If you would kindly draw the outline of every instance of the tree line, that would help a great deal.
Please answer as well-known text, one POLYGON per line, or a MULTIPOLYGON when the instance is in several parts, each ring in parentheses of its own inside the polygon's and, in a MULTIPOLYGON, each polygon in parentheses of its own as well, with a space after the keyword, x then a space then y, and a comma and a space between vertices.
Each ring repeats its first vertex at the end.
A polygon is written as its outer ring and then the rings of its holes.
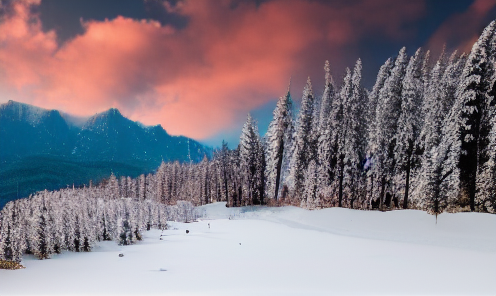
POLYGON ((204 185, 215 187, 218 193, 205 197, 227 201, 230 206, 258 204, 281 205, 287 204, 310 208, 339 206, 357 209, 419 209, 434 213, 464 211, 496 212, 496 115, 495 111, 496 79, 496 24, 494 20, 483 32, 469 54, 442 53, 432 66, 429 52, 419 49, 410 58, 403 47, 395 58, 388 59, 380 69, 375 84, 371 90, 366 90, 361 84, 362 62, 358 59, 352 71, 348 68, 338 88, 331 75, 329 62, 324 63, 325 87, 321 96, 314 95, 310 77, 304 89, 299 113, 295 114, 290 92, 279 99, 266 135, 260 138, 255 120, 249 115, 243 128, 238 147, 230 152, 224 143, 209 165, 204 162, 196 165, 199 170, 212 175, 211 182, 204 185))
POLYGON ((67 189, 56 191, 41 191, 27 198, 17 200, 7 203, 0 213, 0 260, 20 262, 24 253, 33 254, 40 259, 50 258, 52 254, 60 253, 64 250, 79 252, 90 252, 98 241, 115 241, 122 245, 132 244, 142 239, 142 231, 154 228, 164 229, 169 221, 178 221, 187 222, 196 219, 196 213, 192 204, 186 201, 178 201, 173 205, 167 205, 150 198, 145 199, 144 187, 136 187, 140 179, 123 178, 119 181, 113 174, 109 179, 102 182, 99 186, 67 189))

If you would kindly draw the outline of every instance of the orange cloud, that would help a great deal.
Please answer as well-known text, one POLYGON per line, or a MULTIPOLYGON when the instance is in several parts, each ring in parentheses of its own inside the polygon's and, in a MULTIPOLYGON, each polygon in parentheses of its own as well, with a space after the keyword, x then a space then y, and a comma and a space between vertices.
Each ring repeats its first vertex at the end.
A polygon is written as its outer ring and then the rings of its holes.
POLYGON ((169 10, 189 17, 189 25, 180 30, 151 21, 139 21, 122 17, 104 21, 89 21, 84 23, 85 33, 61 45, 57 44, 56 31, 43 32, 38 16, 30 14, 29 6, 40 2, 14 1, 15 13, 5 16, 0 25, 0 102, 13 99, 48 108, 55 108, 79 115, 90 115, 111 107, 119 108, 124 115, 147 124, 161 124, 172 134, 181 134, 199 139, 205 138, 227 129, 238 120, 244 120, 246 112, 282 95, 292 75, 297 88, 304 83, 307 75, 317 76, 314 81, 320 78, 324 61, 329 58, 335 68, 340 69, 353 64, 356 57, 350 49, 366 34, 381 34, 390 38, 402 39, 409 36, 403 25, 419 18, 425 10, 423 1, 367 0, 355 1, 350 4, 333 6, 316 1, 274 0, 258 5, 242 2, 232 9, 230 0, 213 1, 184 1, 169 10))
POLYGON ((492 0, 475 0, 469 8, 463 13, 453 15, 444 22, 429 39, 427 47, 435 51, 440 53, 445 43, 449 50, 459 49, 462 52, 469 52, 483 30, 495 16, 496 8, 496 1, 492 0), (491 11, 494 15, 490 15, 491 11))

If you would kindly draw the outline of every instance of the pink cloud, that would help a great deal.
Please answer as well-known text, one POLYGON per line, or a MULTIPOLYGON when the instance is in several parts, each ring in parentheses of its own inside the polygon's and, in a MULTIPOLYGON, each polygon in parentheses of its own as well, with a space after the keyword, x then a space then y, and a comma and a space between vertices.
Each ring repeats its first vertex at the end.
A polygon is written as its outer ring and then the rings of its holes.
POLYGON ((124 115, 147 124, 162 124, 171 134, 181 134, 201 139, 227 129, 238 120, 243 120, 247 112, 283 94, 291 75, 295 82, 295 98, 309 74, 314 80, 323 79, 322 67, 325 60, 330 59, 334 68, 340 70, 353 64, 356 57, 351 49, 366 34, 377 34, 396 39, 407 38, 412 32, 405 30, 403 24, 417 20, 423 13, 425 6, 423 1, 367 0, 355 1, 353 5, 333 6, 314 1, 276 0, 263 3, 258 7, 254 4, 241 2, 235 9, 231 9, 229 0, 213 1, 183 1, 171 10, 189 17, 190 21, 185 29, 179 30, 150 21, 139 21, 121 17, 101 22, 91 21, 84 23, 85 33, 60 46, 56 43, 56 32, 43 32, 38 16, 29 14, 29 2, 14 2, 15 13, 5 18, 0 26, 0 102, 13 99, 48 108, 56 108, 78 115, 90 115, 111 107, 118 107, 124 115))

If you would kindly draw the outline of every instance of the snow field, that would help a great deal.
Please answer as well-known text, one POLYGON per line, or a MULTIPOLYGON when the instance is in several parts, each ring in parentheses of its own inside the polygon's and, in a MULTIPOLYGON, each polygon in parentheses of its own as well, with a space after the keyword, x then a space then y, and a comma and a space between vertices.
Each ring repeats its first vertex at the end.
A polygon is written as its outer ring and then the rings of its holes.
POLYGON ((163 232, 155 230, 144 233, 144 241, 134 245, 122 247, 112 242, 101 242, 92 253, 64 253, 42 261, 26 255, 22 263, 27 269, 12 271, 0 270, 0 295, 109 294, 212 295, 463 295, 496 295, 494 280, 496 273, 496 215, 475 213, 441 214, 436 225, 435 217, 418 211, 373 212, 333 209, 310 211, 292 207, 276 208, 225 208, 222 202, 200 208, 205 217, 197 223, 171 223, 171 229, 163 232), (117 256, 122 252, 124 257, 117 256))

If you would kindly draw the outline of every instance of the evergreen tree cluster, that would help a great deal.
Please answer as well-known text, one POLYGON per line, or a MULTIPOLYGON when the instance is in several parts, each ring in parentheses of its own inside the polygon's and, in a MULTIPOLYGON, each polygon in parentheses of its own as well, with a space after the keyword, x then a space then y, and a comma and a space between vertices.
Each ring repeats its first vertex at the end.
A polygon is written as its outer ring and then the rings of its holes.
POLYGON ((177 201, 175 205, 167 205, 156 200, 157 192, 151 191, 145 187, 146 176, 142 176, 137 179, 123 178, 119 181, 112 175, 109 179, 98 186, 74 189, 65 189, 58 191, 43 191, 27 198, 9 202, 0 213, 0 260, 20 262, 24 253, 33 254, 40 259, 46 259, 55 253, 59 253, 64 250, 79 252, 86 252, 91 251, 97 241, 115 241, 122 245, 132 244, 141 239, 142 230, 154 228, 164 229, 168 221, 189 221, 195 219, 196 214, 191 203, 186 201, 177 201))
POLYGON ((397 56, 386 61, 380 69, 374 86, 369 92, 361 84, 362 61, 358 59, 353 70, 347 68, 343 80, 338 87, 331 76, 329 62, 324 63, 325 87, 321 96, 315 96, 309 77, 304 88, 299 113, 295 116, 290 92, 279 99, 266 135, 261 140, 257 133, 256 122, 248 115, 237 149, 228 152, 224 146, 221 153, 217 153, 212 161, 224 164, 220 169, 223 182, 221 200, 226 200, 230 206, 258 204, 301 206, 307 208, 316 208, 337 206, 359 209, 420 209, 433 213, 467 211, 496 212, 496 40, 496 23, 492 22, 484 31, 468 55, 455 52, 448 56, 444 51, 432 66, 429 52, 418 49, 413 56, 408 56, 404 47, 397 56))

